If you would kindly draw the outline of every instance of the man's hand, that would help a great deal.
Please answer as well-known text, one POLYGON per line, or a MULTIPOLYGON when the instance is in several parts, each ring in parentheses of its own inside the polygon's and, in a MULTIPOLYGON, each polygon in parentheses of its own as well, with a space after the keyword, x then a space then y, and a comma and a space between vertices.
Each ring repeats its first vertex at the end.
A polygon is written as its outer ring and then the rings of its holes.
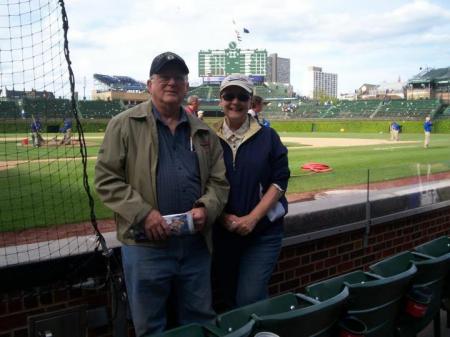
POLYGON ((150 240, 165 240, 170 234, 167 224, 164 218, 163 218, 158 210, 153 209, 149 213, 146 218, 144 227, 145 233, 150 240))
POLYGON ((207 209, 204 207, 196 207, 198 208, 193 208, 191 211, 193 219, 194 225, 196 231, 200 231, 203 229, 207 222, 207 209))

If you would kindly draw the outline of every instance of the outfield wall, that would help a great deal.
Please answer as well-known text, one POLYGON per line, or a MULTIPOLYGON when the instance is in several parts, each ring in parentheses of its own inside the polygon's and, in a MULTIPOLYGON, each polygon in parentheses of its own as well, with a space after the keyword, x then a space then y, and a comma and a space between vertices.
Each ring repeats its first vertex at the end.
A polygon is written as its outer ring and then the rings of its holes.
MULTIPOLYGON (((276 120, 271 121, 271 126, 279 132, 283 131, 290 132, 342 132, 341 129, 345 132, 366 133, 389 133, 389 128, 391 121, 386 120, 382 121, 358 120, 312 120, 285 120, 284 121, 276 120)), ((0 133, 25 133, 30 131, 30 126, 31 120, 26 120, 19 119, 15 120, 9 120, 3 121, 0 125, 0 133)), ((104 132, 109 119, 84 119, 82 122, 84 132, 104 132)), ((396 120, 402 127, 402 133, 423 133, 423 121, 406 121, 396 120)), ((433 121, 433 133, 450 133, 450 119, 439 120, 433 121)), ((42 119, 44 131, 48 125, 58 125, 62 126, 62 121, 53 119, 46 120, 42 119)), ((215 118, 208 119, 204 121, 209 124, 219 119, 215 118)))
MULTIPOLYGON (((379 132, 388 133, 391 122, 386 120, 382 121, 358 120, 350 120, 344 121, 340 119, 338 120, 293 120, 279 121, 277 120, 271 121, 271 126, 278 131, 295 132, 328 132, 381 133, 379 132)), ((423 121, 406 121, 396 120, 402 127, 402 133, 423 133, 423 121)), ((433 133, 450 133, 450 120, 438 120, 433 122, 433 133)))

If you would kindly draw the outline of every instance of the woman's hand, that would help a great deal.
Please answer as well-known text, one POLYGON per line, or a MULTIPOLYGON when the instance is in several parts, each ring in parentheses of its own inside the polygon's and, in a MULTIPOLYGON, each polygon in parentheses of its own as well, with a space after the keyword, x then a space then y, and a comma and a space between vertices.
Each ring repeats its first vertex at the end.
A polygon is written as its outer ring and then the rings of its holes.
POLYGON ((258 219, 250 214, 247 215, 242 217, 238 217, 235 221, 236 225, 235 230, 236 233, 242 236, 245 236, 251 233, 255 227, 258 221, 258 219))
POLYGON ((233 214, 223 213, 222 218, 222 223, 223 225, 228 231, 233 232, 234 232, 237 226, 237 224, 236 220, 240 219, 235 215, 233 214))
POLYGON ((258 221, 256 217, 249 214, 245 216, 239 217, 233 214, 224 213, 222 218, 222 222, 224 226, 228 231, 236 233, 243 236, 247 235, 251 233, 255 227, 258 221))

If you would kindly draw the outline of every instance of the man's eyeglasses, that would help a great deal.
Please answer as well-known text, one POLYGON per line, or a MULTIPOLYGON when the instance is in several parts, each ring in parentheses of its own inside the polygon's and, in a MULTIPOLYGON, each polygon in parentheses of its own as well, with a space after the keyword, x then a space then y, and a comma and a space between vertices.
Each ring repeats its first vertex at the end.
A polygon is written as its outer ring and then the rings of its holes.
POLYGON ((250 98, 250 96, 249 94, 241 93, 237 94, 231 93, 226 93, 222 95, 222 98, 226 101, 233 101, 236 97, 239 101, 243 102, 247 102, 250 98))
POLYGON ((185 82, 187 79, 188 78, 184 75, 176 75, 174 76, 166 75, 159 74, 155 76, 161 84, 168 84, 172 78, 176 84, 180 84, 185 82))

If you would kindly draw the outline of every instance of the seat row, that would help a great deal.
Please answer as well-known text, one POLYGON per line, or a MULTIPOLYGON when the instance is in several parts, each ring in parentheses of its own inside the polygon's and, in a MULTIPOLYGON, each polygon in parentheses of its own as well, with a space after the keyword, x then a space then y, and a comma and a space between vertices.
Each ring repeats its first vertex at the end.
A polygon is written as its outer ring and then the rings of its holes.
POLYGON ((442 305, 449 312, 448 302, 450 287, 450 237, 444 236, 381 261, 369 267, 369 273, 359 270, 319 282, 306 287, 305 294, 287 293, 221 314, 216 319, 214 324, 189 324, 151 337, 261 337, 265 336, 302 337, 414 337, 428 325, 431 321, 435 320, 435 337, 440 337, 440 310, 442 305))

